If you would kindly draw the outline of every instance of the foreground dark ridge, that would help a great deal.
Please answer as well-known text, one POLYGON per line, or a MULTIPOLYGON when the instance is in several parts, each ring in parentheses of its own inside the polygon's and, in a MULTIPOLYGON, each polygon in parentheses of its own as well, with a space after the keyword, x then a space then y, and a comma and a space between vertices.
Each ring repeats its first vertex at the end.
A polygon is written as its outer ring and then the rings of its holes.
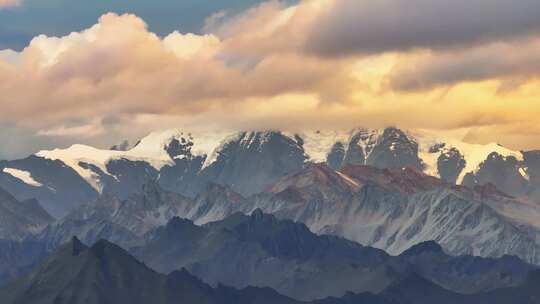
MULTIPOLYGON (((431 241, 415 245, 399 256, 392 256, 379 249, 360 245, 338 237, 314 234, 304 224, 286 220, 256 210, 249 216, 237 212, 223 220, 199 226, 188 220, 174 217, 164 226, 147 233, 138 246, 129 249, 139 259, 158 272, 167 273, 184 268, 215 287, 220 283, 242 289, 251 285, 271 287, 280 293, 301 300, 310 300, 332 296, 341 297, 348 291, 378 293, 400 278, 416 272, 431 281, 452 291, 469 294, 522 284, 534 267, 515 257, 489 258, 449 255, 436 243, 431 241)), ((116 225, 104 224, 104 217, 89 217, 84 220, 66 221, 55 234, 46 233, 43 240, 8 241, 0 242, 0 285, 31 271, 37 262, 46 257, 51 241, 55 240, 54 244, 72 230, 64 228, 75 227, 86 233, 85 243, 94 244, 93 238, 101 236, 113 240, 129 241, 134 236, 125 229, 111 229, 116 225)), ((141 213, 135 206, 127 203, 129 212, 124 216, 140 217, 141 213)), ((139 201, 152 206, 156 196, 150 194, 139 201)), ((214 186, 212 196, 220 197, 224 188, 214 186)), ((96 214, 123 213, 105 210, 96 214)))
POLYGON ((166 225, 151 232, 145 245, 132 250, 135 256, 157 271, 167 273, 184 267, 205 281, 214 285, 222 283, 242 289, 250 285, 271 287, 284 295, 303 300, 310 300, 332 296, 342 297, 347 291, 378 293, 402 277, 417 273, 450 290, 462 293, 476 293, 503 287, 519 285, 524 282, 528 273, 535 268, 515 257, 507 256, 498 259, 467 256, 450 256, 436 243, 431 241, 416 245, 399 256, 392 256, 379 249, 368 247, 334 236, 315 235, 304 224, 281 219, 257 209, 249 216, 239 213, 234 214, 223 220, 199 226, 188 220, 174 218, 166 225))
POLYGON ((251 287, 240 290, 222 286, 213 288, 199 280, 184 270, 176 271, 168 275, 164 275, 157 273, 138 261, 118 246, 103 240, 99 241, 89 248, 75 238, 58 250, 29 275, 0 290, 0 298, 3 304, 134 304, 152 303, 157 304, 189 303, 242 304, 295 304, 306 303, 329 304, 347 304, 351 303, 366 304, 415 304, 452 303, 475 304, 482 303, 505 304, 537 304, 540 297, 540 291, 536 287, 540 282, 540 272, 532 272, 525 283, 517 287, 501 289, 488 293, 468 296, 457 294, 444 289, 415 274, 403 277, 377 295, 369 294, 348 294, 342 298, 330 298, 313 302, 301 302, 282 296, 268 288, 257 288, 251 287))

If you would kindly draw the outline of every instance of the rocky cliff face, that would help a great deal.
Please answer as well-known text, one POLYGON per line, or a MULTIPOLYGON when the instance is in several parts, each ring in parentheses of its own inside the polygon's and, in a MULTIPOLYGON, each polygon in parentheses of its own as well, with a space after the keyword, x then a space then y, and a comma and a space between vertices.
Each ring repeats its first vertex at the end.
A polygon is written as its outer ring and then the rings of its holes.
MULTIPOLYGON (((348 174, 330 171, 320 166, 313 166, 285 181, 269 193, 258 196, 254 199, 254 207, 277 215, 281 217, 303 222, 315 232, 336 234, 363 244, 383 249, 393 254, 397 254, 417 243, 429 240, 436 240, 451 254, 472 254, 486 256, 501 256, 505 254, 515 254, 531 262, 538 263, 539 259, 537 242, 530 232, 530 223, 522 222, 528 228, 518 228, 515 222, 516 218, 510 218, 503 210, 528 208, 517 201, 492 198, 479 199, 480 194, 465 188, 457 187, 417 172, 411 169, 390 171, 370 168, 354 168, 345 170, 348 174), (316 180, 313 175, 320 175, 316 180)), ((536 208, 532 207, 528 210, 537 214, 536 208)))

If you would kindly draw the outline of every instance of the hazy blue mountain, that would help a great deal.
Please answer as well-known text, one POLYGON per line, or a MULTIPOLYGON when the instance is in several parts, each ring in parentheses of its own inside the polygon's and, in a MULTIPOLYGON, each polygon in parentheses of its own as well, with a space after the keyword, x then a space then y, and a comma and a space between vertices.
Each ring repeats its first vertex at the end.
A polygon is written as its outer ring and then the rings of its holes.
POLYGON ((389 285, 398 274, 408 271, 407 263, 392 257, 380 250, 363 246, 334 236, 319 236, 312 233, 305 225, 286 220, 281 220, 257 210, 250 216, 236 213, 222 221, 196 226, 191 221, 178 218, 173 219, 165 226, 151 233, 145 246, 132 249, 135 256, 157 271, 165 273, 186 267, 193 274, 214 285, 221 283, 239 288, 250 286, 270 287, 285 295, 302 300, 310 300, 333 296, 343 296, 347 291, 360 292, 379 292, 389 285))
POLYGON ((140 243, 144 234, 157 227, 166 224, 170 219, 179 214, 185 214, 192 204, 192 200, 181 195, 163 190, 154 182, 149 182, 142 187, 139 193, 133 194, 123 200, 114 196, 102 195, 93 203, 83 205, 71 212, 65 217, 50 225, 39 234, 38 238, 48 244, 48 248, 54 248, 70 240, 72 236, 76 236, 87 244, 92 244, 100 239, 106 239, 116 243, 126 248, 140 243))
POLYGON ((485 258, 471 255, 453 256, 446 254, 441 246, 435 242, 429 241, 413 246, 399 256, 412 265, 416 273, 443 287, 456 292, 466 294, 470 294, 484 292, 500 288, 522 285, 528 277, 530 272, 538 268, 537 267, 526 263, 514 256, 504 256, 500 258, 485 258))
POLYGON ((0 240, 0 287, 15 279, 19 278, 33 270, 41 260, 48 256, 49 252, 43 242, 32 240, 17 241, 11 240, 0 240))
POLYGON ((54 220, 40 205, 36 200, 30 199, 22 201, 18 201, 14 196, 0 188, 0 239, 13 240, 20 240, 28 236, 38 232, 54 220))
POLYGON ((316 234, 334 234, 370 246, 382 249, 392 254, 399 254, 416 244, 432 240, 439 242, 447 252, 454 255, 475 255, 487 257, 500 257, 506 255, 515 255, 530 263, 540 263, 540 246, 537 240, 540 235, 539 223, 533 219, 540 217, 540 206, 516 200, 489 186, 470 188, 454 185, 411 168, 399 169, 379 169, 367 166, 349 166, 338 172, 323 164, 309 164, 302 171, 283 177, 262 193, 248 197, 244 197, 229 187, 210 183, 193 199, 164 190, 156 183, 149 182, 142 193, 132 195, 126 199, 104 195, 95 203, 81 206, 47 230, 49 234, 56 226, 56 243, 66 242, 73 234, 90 243, 101 237, 118 237, 112 240, 124 246, 156 227, 162 225, 175 216, 192 220, 198 225, 223 219, 237 212, 249 214, 257 208, 278 217, 304 223, 316 234), (124 238, 122 230, 129 232, 124 238))
POLYGON ((269 288, 248 287, 243 289, 236 289, 220 285, 214 288, 202 282, 184 269, 172 272, 166 275, 155 272, 114 244, 101 240, 89 248, 74 237, 70 242, 62 246, 26 276, 0 289, 0 298, 4 304, 60 304, 64 303, 105 304, 143 303, 170 304, 176 303, 243 304, 402 304, 460 303, 465 304, 491 303, 500 304, 536 304, 540 298, 540 292, 537 287, 540 282, 538 272, 531 272, 524 283, 514 287, 498 289, 490 292, 471 295, 464 295, 447 290, 415 273, 411 273, 400 276, 386 288, 377 294, 363 293, 359 294, 349 293, 340 298, 331 297, 311 302, 300 302, 281 295, 269 288))
POLYGON ((477 293, 504 287, 515 286, 524 282, 529 272, 536 268, 515 257, 506 256, 499 259, 468 256, 450 256, 435 242, 427 242, 414 246, 398 257, 391 256, 378 249, 367 247, 336 237, 314 235, 305 225, 287 220, 280 220, 257 209, 250 216, 236 213, 223 220, 199 226, 186 219, 174 218, 166 225, 148 234, 146 245, 132 249, 134 254, 152 268, 164 273, 168 273, 177 269, 185 268, 205 281, 214 285, 221 283, 241 288, 252 285, 272 288, 283 294, 299 299, 308 300, 332 296, 339 297, 349 292, 379 292, 406 274, 417 273, 445 288, 460 293, 477 293))
POLYGON ((89 304, 122 304, 151 303, 160 304, 179 303, 254 304, 287 304, 296 302, 269 289, 250 288, 243 290, 237 290, 221 286, 214 289, 199 280, 184 270, 176 271, 168 275, 159 274, 148 268, 119 247, 106 241, 100 241, 88 248, 75 238, 60 248, 29 275, 0 290, 0 297, 4 304, 22 303, 27 304, 59 304, 63 303, 76 304, 80 303, 89 304))

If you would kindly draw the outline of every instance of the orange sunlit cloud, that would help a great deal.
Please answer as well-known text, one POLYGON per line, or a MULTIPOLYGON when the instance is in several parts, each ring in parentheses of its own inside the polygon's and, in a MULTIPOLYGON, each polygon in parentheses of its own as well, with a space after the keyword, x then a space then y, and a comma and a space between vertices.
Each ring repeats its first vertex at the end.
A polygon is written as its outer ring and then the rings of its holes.
MULTIPOLYGON (((389 9, 403 1, 385 0, 373 7, 367 2, 355 6, 351 0, 304 1, 290 8, 277 2, 265 3, 237 16, 215 16, 207 22, 207 34, 202 35, 174 32, 164 37, 151 33, 143 19, 133 15, 106 14, 91 28, 62 37, 37 36, 22 52, 0 51, 0 120, 9 121, 44 136, 100 136, 113 127, 127 133, 167 123, 190 127, 239 128, 351 128, 359 125, 377 127, 388 125, 436 130, 469 129, 467 139, 471 141, 498 141, 516 148, 538 148, 540 125, 536 118, 540 113, 539 65, 540 36, 535 29, 514 24, 511 32, 507 31, 440 37, 445 32, 429 32, 421 40, 405 30, 387 27, 365 17, 356 32, 351 32, 351 20, 376 10, 389 9), (384 41, 397 34, 412 38, 402 41, 384 41), (378 37, 372 36, 380 25, 378 37), (503 60, 496 54, 506 54, 503 60), (345 16, 335 21, 336 15, 345 16)), ((445 9, 461 10, 459 5, 430 5, 426 0, 415 0, 421 10, 439 12, 445 9)), ((415 16, 382 11, 396 22, 413 22, 415 16)), ((500 8, 492 11, 496 15, 506 8, 503 2, 496 1, 500 8)), ((475 17, 473 9, 461 22, 470 22, 475 17)), ((410 26, 426 26, 431 20, 420 20, 410 26)), ((453 28, 458 26, 443 18, 453 28)), ((489 25, 492 20, 479 19, 489 25)))

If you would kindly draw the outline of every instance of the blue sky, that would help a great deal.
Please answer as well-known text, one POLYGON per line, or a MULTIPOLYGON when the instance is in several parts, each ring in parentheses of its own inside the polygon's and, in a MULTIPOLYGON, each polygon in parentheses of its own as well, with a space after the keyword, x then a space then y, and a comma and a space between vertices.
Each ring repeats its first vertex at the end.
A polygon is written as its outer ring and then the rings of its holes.
POLYGON ((150 30, 162 35, 178 30, 182 32, 200 32, 206 18, 212 14, 221 10, 226 10, 233 13, 238 12, 262 2, 261 0, 157 0, 153 1, 143 0, 86 0, 82 1, 64 0, 23 0, 22 5, 0 9, 0 49, 10 48, 15 49, 20 49, 26 45, 32 37, 42 34, 60 36, 73 31, 78 31, 95 24, 99 16, 107 12, 128 13, 133 13, 141 17, 149 24, 150 30))

